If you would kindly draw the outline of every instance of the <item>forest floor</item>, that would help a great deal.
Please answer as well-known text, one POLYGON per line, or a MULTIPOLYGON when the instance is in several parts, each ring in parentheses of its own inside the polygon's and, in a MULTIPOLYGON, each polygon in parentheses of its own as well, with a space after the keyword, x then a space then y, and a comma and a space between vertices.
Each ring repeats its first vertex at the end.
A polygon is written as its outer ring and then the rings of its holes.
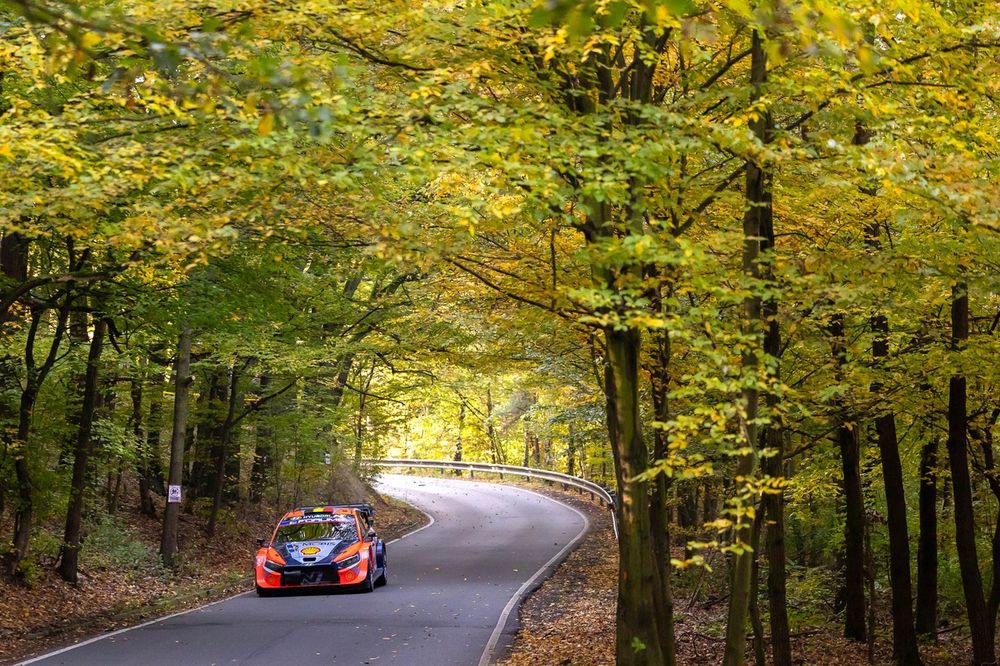
MULTIPOLYGON (((615 664, 614 648, 618 555, 609 512, 576 495, 533 484, 528 487, 568 502, 589 516, 592 529, 578 547, 539 588, 532 593, 520 610, 520 631, 500 666, 599 666, 615 664)), ((675 589, 677 663, 681 666, 709 666, 722 663, 723 633, 727 596, 718 593, 697 574, 675 589)), ((879 632, 874 648, 874 659, 869 662, 867 645, 849 642, 841 636, 841 626, 833 623, 817 624, 793 623, 793 664, 824 666, 876 664, 880 666, 891 664, 891 618, 888 613, 888 594, 880 599, 876 622, 879 632)), ((921 646, 921 652, 925 666, 951 666, 972 662, 967 632, 945 629, 935 644, 921 646)), ((749 639, 747 665, 754 662, 749 639)), ((725 575, 720 567, 709 577, 725 575)))
MULTIPOLYGON (((27 571, 31 585, 0 579, 0 664, 7 664, 106 632, 199 606, 252 589, 252 560, 257 548, 255 540, 270 533, 281 511, 241 511, 238 518, 220 524, 216 537, 209 539, 204 532, 204 520, 182 513, 180 539, 182 560, 178 573, 167 573, 156 565, 161 522, 138 514, 137 506, 122 506, 113 520, 97 528, 92 537, 107 543, 107 557, 83 556, 78 585, 67 584, 54 572, 54 558, 43 556, 27 571)), ((376 504, 379 533, 389 541, 427 521, 423 513, 408 505, 373 495, 368 499, 376 504)), ((43 529, 38 536, 47 536, 43 529)))

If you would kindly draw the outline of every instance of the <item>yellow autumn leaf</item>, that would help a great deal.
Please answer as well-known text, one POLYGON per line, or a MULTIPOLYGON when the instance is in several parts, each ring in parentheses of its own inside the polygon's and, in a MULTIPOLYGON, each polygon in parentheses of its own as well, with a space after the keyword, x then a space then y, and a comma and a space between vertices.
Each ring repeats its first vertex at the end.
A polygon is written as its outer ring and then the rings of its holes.
POLYGON ((100 43, 101 39, 100 35, 94 32, 85 32, 80 39, 80 46, 85 49, 90 49, 100 43))

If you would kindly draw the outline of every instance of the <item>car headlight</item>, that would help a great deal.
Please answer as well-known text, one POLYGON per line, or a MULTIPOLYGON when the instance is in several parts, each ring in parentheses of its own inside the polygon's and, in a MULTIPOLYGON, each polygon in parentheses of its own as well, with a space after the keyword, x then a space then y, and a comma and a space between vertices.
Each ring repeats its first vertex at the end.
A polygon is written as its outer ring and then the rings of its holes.
POLYGON ((361 558, 360 554, 356 554, 343 560, 336 562, 338 569, 344 569, 352 567, 360 563, 361 558))
POLYGON ((274 571, 279 572, 283 569, 285 562, 281 555, 273 548, 268 548, 266 552, 264 566, 274 571))

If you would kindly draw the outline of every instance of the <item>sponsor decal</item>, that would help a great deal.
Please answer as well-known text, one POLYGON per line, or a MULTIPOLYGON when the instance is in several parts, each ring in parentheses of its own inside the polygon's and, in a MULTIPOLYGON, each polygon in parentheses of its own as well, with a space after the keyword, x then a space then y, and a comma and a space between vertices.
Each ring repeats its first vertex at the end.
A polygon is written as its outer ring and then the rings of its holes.
POLYGON ((285 520, 280 523, 280 526, 285 526, 302 524, 307 523, 312 523, 331 522, 328 514, 326 515, 317 515, 301 517, 295 517, 285 520))
POLYGON ((328 541, 300 542, 296 544, 287 544, 286 547, 288 554, 296 563, 303 564, 318 564, 322 562, 332 555, 337 549, 342 541, 337 541, 328 541), (310 558, 310 561, 306 563, 305 558, 310 558))

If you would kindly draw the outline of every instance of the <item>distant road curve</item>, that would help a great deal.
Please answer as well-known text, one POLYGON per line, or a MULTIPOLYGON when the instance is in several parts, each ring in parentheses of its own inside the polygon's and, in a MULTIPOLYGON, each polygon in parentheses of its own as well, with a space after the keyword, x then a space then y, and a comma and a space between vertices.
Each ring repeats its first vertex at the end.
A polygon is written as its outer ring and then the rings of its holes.
POLYGON ((589 527, 586 517, 575 509, 531 491, 504 485, 451 479, 383 475, 379 489, 421 508, 433 519, 431 524, 387 545, 389 584, 371 593, 341 593, 262 598, 246 593, 197 609, 89 640, 21 663, 30 664, 175 666, 241 664, 354 664, 453 665, 462 666, 483 665, 513 637, 518 601, 572 549, 589 527))

